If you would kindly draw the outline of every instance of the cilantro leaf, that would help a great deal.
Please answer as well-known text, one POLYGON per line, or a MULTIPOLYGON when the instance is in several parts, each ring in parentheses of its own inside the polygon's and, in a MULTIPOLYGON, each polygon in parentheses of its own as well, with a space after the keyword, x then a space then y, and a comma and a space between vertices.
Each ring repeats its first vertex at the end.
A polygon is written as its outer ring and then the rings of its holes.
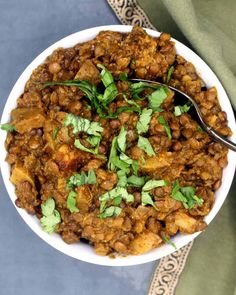
POLYGON ((115 197, 113 200, 113 205, 115 206, 119 206, 122 200, 122 197, 118 196, 119 197, 115 197))
MULTIPOLYGON (((123 96, 125 100, 128 104, 133 105, 133 107, 129 108, 129 109, 134 111, 140 114, 142 111, 140 105, 133 100, 129 100, 125 94, 123 94, 123 96)), ((128 109, 128 107, 126 107, 126 112, 128 109)), ((118 108, 118 113, 120 110, 120 108, 118 108)), ((125 112, 125 109, 124 110, 125 112)))
POLYGON ((148 131, 151 118, 152 114, 152 109, 149 109, 145 108, 143 109, 138 122, 137 124, 137 128, 138 134, 145 133, 148 131))
POLYGON ((53 198, 50 198, 48 199, 43 203, 41 205, 42 214, 45 216, 50 216, 53 212, 55 208, 55 202, 53 198))
POLYGON ((79 210, 76 206, 76 199, 77 193, 75 191, 71 191, 68 196, 67 199, 67 207, 71 213, 75 213, 80 211, 79 210))
POLYGON ((114 159, 118 157, 117 154, 117 137, 114 137, 112 141, 112 145, 111 146, 109 158, 108 165, 108 169, 113 170, 115 170, 115 166, 114 159))
POLYGON ((153 84, 145 82, 139 82, 135 83, 131 83, 129 88, 133 98, 137 100, 138 99, 145 99, 146 97, 142 98, 138 95, 141 93, 146 89, 149 89, 158 90, 162 87, 163 88, 165 87, 155 84, 153 84))
POLYGON ((174 71, 174 66, 172 66, 168 69, 167 78, 167 82, 168 84, 171 79, 171 77, 174 71))
POLYGON ((56 230, 57 226, 60 222, 61 220, 60 213, 56 210, 54 210, 52 214, 53 215, 47 216, 43 216, 40 220, 41 225, 44 231, 50 234, 54 232, 56 230))
POLYGON ((52 136, 53 140, 55 140, 59 131, 59 129, 60 128, 56 127, 53 132, 52 136))
POLYGON ((87 182, 89 184, 96 184, 96 175, 94 171, 95 170, 90 170, 88 171, 87 182))
POLYGON ((5 131, 10 132, 16 131, 16 127, 10 124, 6 123, 5 124, 1 124, 0 127, 1 129, 5 131))
POLYGON ((163 86, 159 86, 159 89, 156 90, 149 95, 148 98, 150 106, 150 108, 154 111, 163 111, 160 108, 161 105, 167 97, 168 96, 164 87, 163 86))
POLYGON ((147 177, 145 176, 140 177, 135 175, 130 175, 132 176, 128 177, 127 181, 128 185, 138 187, 142 187, 145 183, 147 177))
POLYGON ((64 126, 67 126, 72 125, 73 129, 73 134, 77 134, 80 132, 84 132, 91 135, 100 136, 100 133, 104 130, 99 122, 91 122, 87 119, 71 114, 67 114, 65 117, 64 122, 64 126))
POLYGON ((174 114, 176 117, 181 115, 189 110, 191 106, 190 106, 186 104, 182 105, 181 107, 181 105, 175 106, 174 110, 174 114))
POLYGON ((105 201, 112 200, 116 197, 120 196, 121 197, 128 202, 133 202, 134 200, 134 199, 133 195, 128 193, 126 189, 122 187, 118 187, 118 186, 113 189, 100 196, 99 199, 101 201, 105 201))
POLYGON ((119 79, 120 81, 124 81, 128 80, 128 74, 125 72, 124 72, 119 75, 119 79))
POLYGON ((120 134, 116 137, 113 138, 110 152, 108 164, 108 169, 112 170, 116 170, 118 168, 122 170, 127 170, 132 162, 132 159, 131 159, 126 155, 123 153, 119 156, 118 155, 118 149, 121 150, 125 150, 126 146, 126 133, 125 128, 123 131, 121 130, 120 134), (118 137, 119 139, 119 147, 118 144, 118 137))
POLYGON ((123 188, 117 188, 117 193, 119 193, 121 195, 122 199, 123 199, 127 202, 134 202, 134 197, 133 195, 128 193, 127 189, 123 188))
POLYGON ((148 139, 144 137, 140 136, 139 135, 138 143, 138 147, 143 150, 150 156, 155 156, 155 153, 148 139))
POLYGON ((169 126, 167 122, 163 116, 159 116, 158 118, 158 122, 162 125, 163 125, 164 128, 167 134, 169 139, 171 140, 172 138, 171 131, 169 126))
POLYGON ((197 126, 196 131, 203 132, 204 131, 201 126, 197 126))
POLYGON ((142 189, 144 191, 148 191, 158 187, 167 186, 168 184, 168 182, 164 180, 150 180, 146 182, 142 189))
POLYGON ((151 195, 147 192, 142 192, 141 195, 141 202, 142 206, 149 205, 153 206, 157 211, 158 209, 155 204, 153 200, 152 199, 151 195))
POLYGON ((101 202, 106 201, 113 200, 115 197, 120 196, 117 192, 117 187, 105 193, 99 197, 99 201, 101 202))
POLYGON ((196 190, 194 187, 190 186, 181 187, 179 184, 178 180, 176 180, 173 185, 173 187, 171 195, 172 198, 178 201, 181 201, 186 209, 191 209, 196 205, 202 206, 202 205, 204 201, 203 199, 195 195, 196 190))
POLYGON ((134 175, 137 175, 138 174, 139 164, 137 160, 133 160, 131 166, 133 170, 134 175))
POLYGON ((60 213, 55 209, 55 202, 53 198, 49 198, 45 203, 41 204, 41 208, 43 216, 40 220, 41 225, 44 231, 50 234, 54 232, 56 230, 57 226, 61 221, 60 213))
POLYGON ((117 137, 117 144, 121 152, 125 152, 126 146, 126 138, 127 132, 123 126, 122 127, 118 136, 117 137))
POLYGON ((74 146, 79 149, 83 151, 88 152, 95 155, 98 153, 97 149, 94 149, 88 148, 82 145, 79 139, 76 139, 74 142, 74 146))
POLYGON ((108 164, 108 169, 112 170, 116 170, 118 168, 122 170, 127 170, 129 168, 129 164, 127 163, 126 163, 119 158, 118 153, 117 137, 114 137, 113 139, 111 148, 110 153, 108 164))
POLYGON ((119 179, 117 185, 117 186, 121 187, 125 187, 127 184, 127 180, 126 171, 124 170, 120 170, 117 172, 118 178, 119 179))
POLYGON ((107 87, 114 82, 114 80, 112 74, 105 68, 106 67, 101 64, 97 64, 97 67, 101 69, 102 69, 101 74, 100 72, 101 79, 105 87, 107 87))
POLYGON ((165 243, 171 245, 176 251, 177 249, 177 248, 175 244, 170 240, 171 239, 167 237, 163 235, 162 234, 162 238, 165 243))
POLYGON ((98 215, 98 217, 104 219, 102 218, 115 217, 119 216, 122 210, 120 207, 115 206, 111 206, 107 208, 104 211, 98 215))
POLYGON ((105 102, 106 105, 114 100, 118 93, 117 87, 116 86, 114 82, 114 79, 112 75, 103 65, 99 64, 96 66, 102 69, 101 74, 100 72, 101 79, 105 87, 105 91, 103 95, 100 96, 100 99, 105 102))
POLYGON ((98 147, 100 143, 101 139, 101 137, 99 136, 90 136, 85 140, 92 145, 94 147, 98 147))
POLYGON ((67 188, 69 189, 73 189, 75 185, 76 187, 86 184, 96 184, 96 175, 94 171, 95 170, 89 170, 87 175, 83 172, 82 172, 79 174, 75 174, 70 177, 67 181, 67 188))
POLYGON ((107 192, 99 197, 100 205, 100 212, 103 212, 106 206, 106 202, 109 201, 114 201, 114 199, 119 197, 126 201, 127 202, 134 202, 134 197, 133 195, 128 193, 127 189, 126 189, 122 187, 118 187, 118 186, 113 189, 107 192))
POLYGON ((132 165, 133 161, 130 157, 123 153, 121 153, 120 156, 120 160, 128 164, 128 165, 132 165))

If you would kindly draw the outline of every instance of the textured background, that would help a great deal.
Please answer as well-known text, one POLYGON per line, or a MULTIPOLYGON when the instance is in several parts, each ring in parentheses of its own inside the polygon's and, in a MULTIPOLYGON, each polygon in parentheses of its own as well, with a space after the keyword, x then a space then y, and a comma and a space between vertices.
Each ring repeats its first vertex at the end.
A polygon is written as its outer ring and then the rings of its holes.
MULTIPOLYGON (((0 295, 27 295, 31 294, 38 295, 50 295, 54 294, 61 295, 93 295, 105 295, 112 294, 139 295, 144 294, 147 289, 155 263, 150 263, 133 267, 102 267, 78 261, 62 254, 48 245, 34 234, 26 225, 14 208, 7 194, 1 178, 0 181, 0 295)), ((0 100, 0 106, 2 110, 9 93, 18 77, 25 68, 37 55, 54 42, 74 32, 91 27, 101 25, 115 24, 119 23, 115 16, 104 0, 0 0, 0 100)))

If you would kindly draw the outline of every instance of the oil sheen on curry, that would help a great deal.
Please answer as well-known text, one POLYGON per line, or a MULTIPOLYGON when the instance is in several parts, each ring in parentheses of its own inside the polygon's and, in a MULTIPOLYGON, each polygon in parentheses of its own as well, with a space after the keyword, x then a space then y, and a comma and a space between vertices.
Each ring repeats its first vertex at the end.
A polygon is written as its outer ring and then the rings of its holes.
POLYGON ((130 33, 102 31, 93 40, 78 44, 71 48, 58 48, 47 58, 45 62, 35 69, 25 86, 24 92, 17 100, 17 106, 11 113, 11 122, 0 127, 9 132, 5 143, 8 154, 6 160, 11 166, 11 181, 15 186, 17 199, 15 205, 38 217, 43 230, 50 234, 57 232, 67 244, 83 242, 89 243, 98 255, 136 255, 144 253, 165 243, 173 244, 170 239, 178 233, 190 234, 207 228, 204 218, 210 211, 214 202, 214 192, 221 186, 222 170, 227 164, 227 149, 218 143, 214 142, 189 115, 190 105, 174 105, 175 93, 168 88, 141 82, 130 82, 128 78, 140 78, 160 81, 178 88, 193 97, 200 107, 206 122, 224 136, 231 136, 231 131, 227 125, 227 114, 222 111, 218 101, 215 87, 207 88, 196 72, 195 66, 176 53, 175 45, 169 34, 163 33, 158 38, 150 37, 141 27, 134 27, 130 33))

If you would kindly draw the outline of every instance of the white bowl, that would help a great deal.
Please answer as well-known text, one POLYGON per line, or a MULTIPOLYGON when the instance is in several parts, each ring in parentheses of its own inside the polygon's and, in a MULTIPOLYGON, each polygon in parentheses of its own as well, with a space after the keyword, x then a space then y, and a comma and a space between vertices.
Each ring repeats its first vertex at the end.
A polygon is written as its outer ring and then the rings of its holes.
MULTIPOLYGON (((80 260, 100 265, 115 266, 125 266, 141 264, 159 259, 175 251, 171 245, 164 245, 149 252, 138 256, 130 256, 123 258, 119 258, 113 259, 106 257, 96 255, 92 247, 86 244, 81 243, 70 245, 66 244, 59 235, 55 234, 49 235, 42 230, 39 221, 35 216, 29 215, 26 211, 15 206, 20 215, 32 230, 47 243, 63 253, 80 260)), ((94 38, 101 30, 108 30, 122 32, 128 32, 132 30, 132 26, 114 25, 110 26, 105 26, 97 27, 81 31, 68 36, 57 42, 44 51, 29 65, 18 79, 11 92, 6 103, 2 116, 1 123, 7 123, 10 119, 10 111, 16 107, 16 99, 24 92, 24 87, 32 72, 35 68, 45 61, 46 57, 50 55, 53 51, 59 47, 69 48, 78 43, 87 41, 94 38)), ((226 93, 217 77, 204 61, 200 57, 187 47, 181 43, 173 39, 175 42, 177 53, 181 55, 187 60, 193 63, 199 75, 204 81, 208 87, 214 86, 217 88, 219 100, 223 110, 227 113, 229 126, 232 130, 236 130, 236 125, 231 105, 226 93)), ((209 224, 213 219, 221 207, 229 191, 233 178, 236 165, 236 158, 234 152, 229 151, 228 156, 228 164, 223 173, 222 184, 216 193, 216 199, 213 207, 210 213, 205 217, 205 221, 209 224)), ((0 162, 3 179, 10 198, 14 205, 16 198, 14 185, 9 181, 10 173, 10 167, 5 161, 7 153, 4 147, 4 142, 6 138, 6 132, 0 130, 0 147, 1 149, 0 162)), ((178 249, 182 247, 201 233, 199 232, 189 235, 178 234, 172 239, 178 249)), ((155 37, 160 36, 159 32, 147 29, 147 33, 155 37)), ((234 134, 231 139, 235 141, 236 137, 234 134)))

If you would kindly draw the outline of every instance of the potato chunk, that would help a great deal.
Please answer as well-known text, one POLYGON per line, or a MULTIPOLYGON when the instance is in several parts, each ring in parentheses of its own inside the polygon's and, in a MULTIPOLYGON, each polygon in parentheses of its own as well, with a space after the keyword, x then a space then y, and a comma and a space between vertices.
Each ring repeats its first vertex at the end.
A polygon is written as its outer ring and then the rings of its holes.
POLYGON ((86 60, 82 65, 77 73, 75 77, 75 80, 87 80, 93 82, 94 84, 98 83, 100 79, 100 75, 99 71, 96 66, 95 66, 91 60, 86 60))
POLYGON ((79 187, 78 186, 77 191, 76 202, 77 206, 81 212, 88 212, 93 200, 93 196, 88 186, 86 185, 84 185, 79 187))
POLYGON ((18 109, 14 109, 11 113, 12 119, 13 120, 11 124, 15 126, 17 131, 22 134, 36 128, 42 128, 44 124, 45 118, 45 117, 41 109, 37 108, 16 108, 18 109))
POLYGON ((26 181, 30 183, 33 187, 34 185, 34 180, 32 176, 28 170, 19 163, 15 165, 12 171, 11 178, 10 176, 10 181, 15 185, 17 185, 22 182, 26 181))
POLYGON ((197 227, 198 221, 192 217, 191 218, 188 214, 181 212, 177 212, 175 215, 175 223, 179 228, 180 231, 184 233, 188 233, 190 234, 195 232, 197 227))
POLYGON ((149 251, 159 246, 162 242, 162 240, 159 235, 157 235, 151 232, 145 232, 141 234, 140 234, 131 242, 130 246, 131 250, 131 254, 138 255, 149 251))
POLYGON ((145 165, 142 165, 141 169, 145 171, 152 172, 156 170, 157 169, 170 166, 171 165, 173 161, 173 157, 171 152, 164 152, 162 153, 161 153, 157 156, 156 157, 152 157, 146 160, 144 164, 145 165))

